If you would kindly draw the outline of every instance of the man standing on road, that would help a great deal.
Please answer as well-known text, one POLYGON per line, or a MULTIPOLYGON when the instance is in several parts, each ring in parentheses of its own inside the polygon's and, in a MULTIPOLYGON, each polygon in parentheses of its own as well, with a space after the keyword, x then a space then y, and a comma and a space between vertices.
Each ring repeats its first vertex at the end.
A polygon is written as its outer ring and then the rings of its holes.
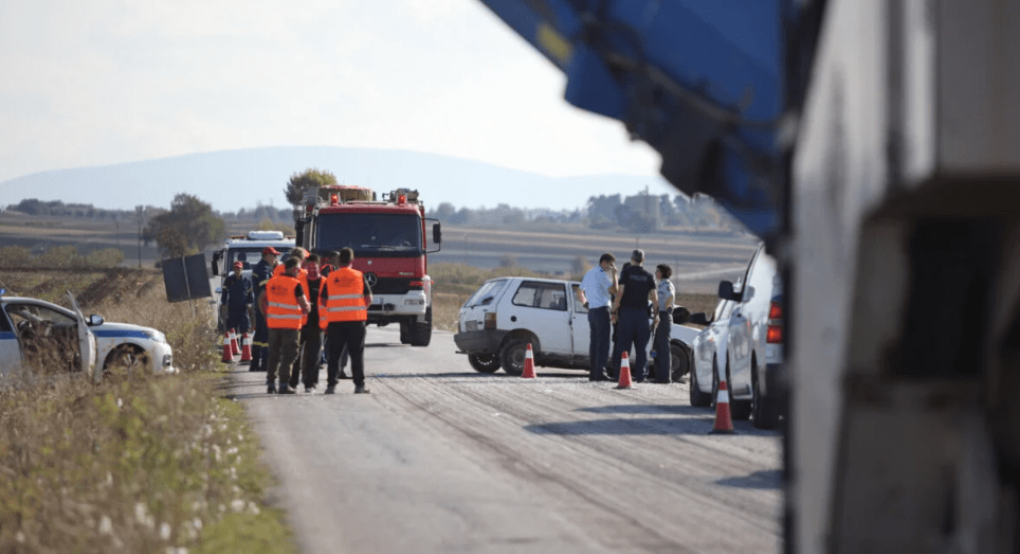
POLYGON ((671 383, 671 366, 672 362, 669 343, 672 321, 673 306, 675 298, 675 289, 670 280, 672 273, 671 267, 666 264, 659 264, 656 270, 656 277, 659 281, 657 288, 657 300, 656 313, 653 324, 655 329, 653 347, 655 359, 655 374, 657 383, 671 383))
POLYGON ((646 374, 647 346, 650 336, 649 316, 649 300, 654 307, 657 303, 657 297, 654 279, 642 266, 644 259, 644 252, 638 249, 633 251, 630 266, 621 273, 619 283, 619 293, 616 297, 613 310, 617 315, 620 323, 614 355, 614 367, 620 368, 622 352, 629 352, 632 346, 636 349, 631 369, 634 382, 643 382, 646 374))
MULTIPOLYGON (((252 342, 252 360, 248 371, 266 371, 268 355, 268 330, 264 313, 258 305, 255 310, 255 332, 252 342)), ((262 259, 252 268, 252 281, 255 299, 260 298, 268 281, 273 275, 273 271, 277 263, 279 251, 269 245, 262 250, 262 259)))
POLYGON ((240 260, 233 264, 233 273, 224 280, 221 292, 221 310, 226 309, 225 330, 233 329, 240 334, 247 333, 252 325, 249 318, 249 307, 254 304, 254 296, 251 280, 243 275, 243 264, 240 260))
POLYGON ((284 265, 283 273, 270 279, 259 299, 259 304, 266 316, 266 320, 269 331, 269 350, 267 374, 267 391, 270 395, 276 392, 276 377, 278 371, 280 380, 279 394, 294 394, 295 391, 289 388, 290 366, 297 354, 299 342, 299 332, 310 309, 299 277, 299 257, 290 257, 284 265))
MULTIPOLYGON (((327 257, 327 263, 321 266, 320 271, 324 284, 333 269, 339 267, 339 259, 340 253, 337 251, 331 251, 327 257)), ((347 379, 350 377, 344 372, 348 362, 348 354, 345 348, 341 355, 339 365, 339 379, 347 379)), ((322 354, 320 365, 326 365, 328 362, 328 330, 324 331, 322 354)), ((325 326, 325 318, 321 316, 320 320, 325 326)))
POLYGON ((322 331, 325 325, 320 325, 318 302, 318 296, 321 285, 324 281, 321 277, 319 266, 320 257, 313 253, 306 258, 302 269, 307 272, 301 286, 305 287, 310 309, 305 322, 300 331, 298 356, 300 364, 300 371, 292 371, 290 381, 290 388, 297 389, 299 379, 304 383, 305 393, 314 393, 318 378, 319 364, 322 342, 322 331))
POLYGON ((337 383, 340 356, 346 349, 350 357, 356 395, 370 392, 365 386, 364 365, 365 327, 367 319, 367 308, 372 302, 372 291, 363 274, 351 267, 355 255, 351 248, 340 249, 339 266, 332 271, 326 283, 322 285, 319 296, 320 311, 324 309, 328 321, 327 336, 329 356, 327 366, 327 383, 326 394, 333 394, 337 383))
POLYGON ((609 356, 610 336, 610 307, 611 295, 616 294, 617 288, 617 271, 613 254, 605 253, 600 257, 599 265, 586 273, 578 289, 579 300, 587 307, 590 332, 589 354, 590 366, 589 381, 603 381, 608 379, 604 369, 609 356))

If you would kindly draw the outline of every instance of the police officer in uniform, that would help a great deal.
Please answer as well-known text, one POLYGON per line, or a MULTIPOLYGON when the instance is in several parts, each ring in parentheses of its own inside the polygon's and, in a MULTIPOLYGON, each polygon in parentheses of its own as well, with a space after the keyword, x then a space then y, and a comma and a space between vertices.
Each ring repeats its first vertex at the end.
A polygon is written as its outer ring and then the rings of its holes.
POLYGON ((243 263, 238 261, 233 264, 233 273, 225 278, 221 294, 221 307, 226 307, 227 311, 226 324, 226 329, 232 329, 241 334, 247 333, 250 329, 249 308, 254 302, 253 285, 248 277, 243 276, 243 263))
MULTIPOLYGON (((249 369, 251 371, 266 371, 268 356, 268 329, 265 318, 265 314, 257 307, 255 311, 255 332, 252 342, 252 359, 249 369)), ((252 280, 255 298, 259 298, 272 275, 280 252, 269 245, 262 250, 262 259, 252 268, 252 280)))
POLYGON ((646 376, 647 346, 651 334, 649 306, 649 300, 654 307, 658 301, 655 278, 643 268, 644 251, 637 249, 632 252, 631 265, 621 272, 619 282, 619 294, 614 300, 614 310, 618 315, 619 326, 614 358, 617 379, 619 378, 622 353, 628 352, 633 345, 635 351, 634 361, 630 366, 634 382, 643 382, 646 376))
POLYGON ((363 358, 366 332, 367 308, 372 303, 372 291, 362 272, 351 268, 355 253, 349 248, 344 248, 340 251, 339 266, 333 270, 319 291, 320 318, 325 316, 328 322, 327 329, 328 357, 326 394, 333 394, 337 383, 339 363, 341 355, 346 347, 350 358, 356 394, 363 394, 371 392, 365 387, 364 364, 363 358))

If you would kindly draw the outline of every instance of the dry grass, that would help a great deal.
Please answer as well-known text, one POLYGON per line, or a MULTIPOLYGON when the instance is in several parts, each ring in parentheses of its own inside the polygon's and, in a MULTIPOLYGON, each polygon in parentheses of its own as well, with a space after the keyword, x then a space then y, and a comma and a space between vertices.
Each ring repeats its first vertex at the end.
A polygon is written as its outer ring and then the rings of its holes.
POLYGON ((91 280, 79 274, 49 275, 46 279, 4 271, 0 278, 12 291, 29 297, 40 291, 54 300, 71 284, 87 313, 98 312, 111 321, 124 321, 162 329, 171 342, 180 374, 163 376, 114 374, 96 386, 85 379, 61 379, 32 384, 24 381, 0 390, 0 552, 160 552, 183 547, 189 552, 294 552, 281 512, 264 506, 264 492, 270 477, 258 460, 259 445, 244 421, 243 409, 237 403, 219 398, 215 392, 221 366, 215 353, 213 323, 186 303, 168 304, 157 272, 97 272, 91 280))

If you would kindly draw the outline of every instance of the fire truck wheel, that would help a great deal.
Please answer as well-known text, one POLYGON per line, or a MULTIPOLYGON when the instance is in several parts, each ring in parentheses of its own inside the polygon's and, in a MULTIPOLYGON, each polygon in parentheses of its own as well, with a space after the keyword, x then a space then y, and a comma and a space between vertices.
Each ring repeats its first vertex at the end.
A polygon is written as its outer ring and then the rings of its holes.
POLYGON ((410 337, 410 330, 411 322, 405 320, 405 321, 399 321, 400 339, 401 344, 408 344, 411 342, 410 337))
POLYGON ((430 305, 426 312, 426 321, 423 323, 415 321, 409 325, 409 343, 413 346, 417 346, 421 347, 428 346, 431 340, 432 330, 432 309, 430 305))

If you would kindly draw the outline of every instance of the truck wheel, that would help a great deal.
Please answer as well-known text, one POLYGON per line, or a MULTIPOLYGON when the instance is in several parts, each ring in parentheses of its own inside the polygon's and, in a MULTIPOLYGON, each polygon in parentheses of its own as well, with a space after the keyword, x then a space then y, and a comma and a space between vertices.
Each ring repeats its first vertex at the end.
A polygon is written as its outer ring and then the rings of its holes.
POLYGON ((697 378, 697 371, 691 371, 690 374, 691 375, 689 385, 689 399, 691 407, 707 407, 711 405, 712 401, 711 394, 703 393, 700 389, 697 378))
POLYGON ((468 360, 471 366, 477 371, 481 373, 491 374, 498 370, 501 366, 500 361, 498 356, 493 354, 483 355, 472 355, 468 355, 468 360))
POLYGON ((763 394, 759 385, 760 379, 758 374, 757 367, 752 367, 752 385, 753 389, 752 412, 752 423, 756 428, 767 429, 774 429, 778 426, 779 416, 779 412, 777 399, 773 397, 768 397, 763 394))
POLYGON ((686 350, 681 346, 672 342, 670 345, 671 363, 671 380, 677 382, 690 371, 689 360, 686 350))
POLYGON ((432 309, 430 305, 426 312, 426 323, 420 323, 416 321, 409 324, 409 331, 408 335, 409 345, 422 347, 430 345, 432 331, 432 309))
POLYGON ((734 420, 748 420, 751 415, 752 402, 745 400, 736 400, 733 398, 732 387, 732 380, 730 374, 729 362, 727 362, 726 374, 727 380, 727 387, 730 400, 730 408, 733 421, 734 420))
POLYGON ((410 344, 410 330, 411 322, 407 321, 400 321, 399 324, 400 336, 400 340, 401 344, 410 344))
POLYGON ((503 346, 500 352, 500 360, 502 368, 507 375, 514 376, 519 376, 523 374, 524 364, 528 342, 523 339, 512 339, 503 346))

